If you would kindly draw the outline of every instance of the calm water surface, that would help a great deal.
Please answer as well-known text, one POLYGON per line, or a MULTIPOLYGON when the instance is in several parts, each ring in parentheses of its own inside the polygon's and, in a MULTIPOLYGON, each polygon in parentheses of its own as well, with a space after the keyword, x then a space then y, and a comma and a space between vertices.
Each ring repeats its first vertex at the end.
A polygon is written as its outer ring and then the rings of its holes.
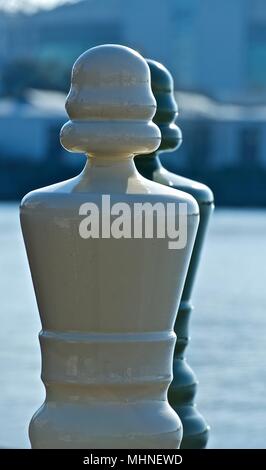
MULTIPOLYGON (((217 210, 212 221, 194 295, 195 311, 191 326, 192 339, 188 356, 190 363, 196 372, 200 383, 197 402, 200 410, 208 420, 211 426, 210 448, 266 448, 266 232, 266 211, 217 210)), ((40 356, 37 336, 40 329, 39 319, 19 225, 17 204, 0 204, 0 286, 1 318, 0 345, 0 447, 29 447, 27 432, 29 420, 44 398, 44 390, 40 380, 40 356)))

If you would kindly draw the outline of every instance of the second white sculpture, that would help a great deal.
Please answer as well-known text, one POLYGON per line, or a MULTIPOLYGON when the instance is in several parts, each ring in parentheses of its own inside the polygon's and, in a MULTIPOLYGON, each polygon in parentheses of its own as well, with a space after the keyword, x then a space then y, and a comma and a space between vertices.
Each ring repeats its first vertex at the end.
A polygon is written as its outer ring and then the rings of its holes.
MULTIPOLYGON (((194 199, 186 194, 144 179, 136 170, 133 160, 134 154, 151 153, 160 144, 160 131, 151 121, 157 107, 151 91, 149 69, 144 59, 136 52, 123 46, 107 45, 94 48, 86 52, 78 59, 73 68, 71 89, 67 99, 66 108, 71 119, 62 129, 61 140, 64 147, 71 151, 82 151, 89 156, 83 172, 73 179, 29 193, 21 203, 21 222, 42 324, 40 339, 42 355, 42 379, 46 388, 46 400, 33 417, 30 426, 30 439, 33 448, 178 448, 182 437, 181 421, 167 402, 167 392, 172 376, 172 363, 175 338, 173 328, 198 224, 198 207, 194 199), (109 215, 104 213, 101 206, 103 194, 109 196, 111 205, 124 202, 131 210, 135 203, 176 203, 185 203, 188 210, 187 243, 182 249, 170 250, 167 238, 101 237, 81 237, 80 223, 85 214, 80 209, 87 203, 94 203, 99 210, 99 217, 104 223, 109 215)), ((174 216, 178 221, 179 213, 177 208, 174 216)))

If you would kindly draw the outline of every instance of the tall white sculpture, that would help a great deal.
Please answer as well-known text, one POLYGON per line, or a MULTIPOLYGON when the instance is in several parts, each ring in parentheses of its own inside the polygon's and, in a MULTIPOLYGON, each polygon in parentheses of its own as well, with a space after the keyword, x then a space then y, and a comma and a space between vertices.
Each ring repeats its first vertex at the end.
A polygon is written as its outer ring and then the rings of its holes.
POLYGON ((122 46, 106 45, 91 49, 79 57, 73 68, 71 89, 65 106, 71 119, 61 130, 61 141, 66 150, 85 152, 89 157, 82 173, 73 179, 31 192, 23 200, 21 206, 21 223, 42 324, 40 339, 42 358, 42 379, 47 391, 45 402, 33 417, 30 426, 30 439, 33 448, 178 448, 182 435, 181 421, 167 402, 167 392, 172 376, 172 363, 175 338, 173 328, 198 224, 198 206, 194 199, 190 196, 147 180, 138 174, 133 161, 134 154, 153 152, 160 145, 160 131, 151 121, 157 107, 150 86, 150 71, 145 61, 137 52, 122 46), (181 249, 169 249, 169 240, 165 238, 137 238, 125 232, 125 226, 130 227, 135 203, 148 203, 175 204, 175 220, 179 220, 179 203, 185 203, 188 211, 187 224, 187 244, 181 249), (117 203, 124 203, 123 224, 118 223, 117 203), (111 215, 103 204, 103 194, 113 211, 111 215), (118 233, 108 226, 115 220, 118 233), (102 224, 97 237, 97 220, 102 224))

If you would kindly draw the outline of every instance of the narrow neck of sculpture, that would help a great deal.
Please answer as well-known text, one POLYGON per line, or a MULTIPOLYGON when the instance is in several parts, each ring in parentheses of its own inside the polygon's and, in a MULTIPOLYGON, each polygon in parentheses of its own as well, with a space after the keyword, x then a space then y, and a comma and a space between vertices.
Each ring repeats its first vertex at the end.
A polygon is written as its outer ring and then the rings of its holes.
POLYGON ((78 183, 75 189, 77 191, 84 191, 108 193, 115 193, 113 192, 122 193, 127 192, 128 190, 140 177, 134 162, 133 157, 123 158, 119 159, 115 156, 108 155, 108 157, 88 157, 84 168, 78 179, 78 183))
POLYGON ((135 163, 137 168, 143 176, 149 179, 152 179, 153 173, 163 167, 162 166, 162 165, 159 158, 159 152, 153 152, 153 153, 135 158, 135 163))

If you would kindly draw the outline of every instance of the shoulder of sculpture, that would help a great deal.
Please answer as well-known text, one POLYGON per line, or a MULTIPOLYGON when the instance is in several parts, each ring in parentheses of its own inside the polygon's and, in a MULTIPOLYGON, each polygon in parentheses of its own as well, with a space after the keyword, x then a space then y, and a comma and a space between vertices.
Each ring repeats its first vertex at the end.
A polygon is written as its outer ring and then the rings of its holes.
POLYGON ((206 185, 197 181, 178 175, 177 175, 164 169, 159 172, 158 177, 163 184, 168 184, 178 190, 183 191, 193 196, 196 200, 199 205, 204 204, 214 204, 214 197, 213 193, 210 188, 206 185))
POLYGON ((58 197, 69 194, 72 186, 77 177, 70 179, 31 191, 24 196, 20 204, 20 210, 22 213, 27 211, 28 209, 31 211, 35 209, 39 209, 47 205, 51 206, 51 204, 56 198, 58 201, 58 197))
POLYGON ((214 202, 214 196, 212 190, 206 185, 200 182, 196 181, 186 178, 184 178, 184 181, 182 178, 179 188, 183 190, 184 191, 188 192, 197 200, 198 204, 213 204, 214 202))
POLYGON ((30 204, 31 206, 39 202, 40 201, 42 188, 41 188, 39 189, 38 189, 31 191, 24 196, 20 203, 20 209, 22 210, 27 209, 30 204))
POLYGON ((160 202, 166 203, 171 202, 175 203, 178 207, 179 204, 186 204, 187 215, 199 215, 199 209, 198 204, 196 200, 192 195, 185 192, 184 191, 167 186, 151 181, 145 179, 145 184, 149 195, 155 196, 159 195, 160 202))
POLYGON ((197 200, 190 194, 179 189, 169 188, 178 193, 179 204, 185 204, 186 206, 187 215, 190 216, 195 215, 199 215, 199 206, 197 200))

